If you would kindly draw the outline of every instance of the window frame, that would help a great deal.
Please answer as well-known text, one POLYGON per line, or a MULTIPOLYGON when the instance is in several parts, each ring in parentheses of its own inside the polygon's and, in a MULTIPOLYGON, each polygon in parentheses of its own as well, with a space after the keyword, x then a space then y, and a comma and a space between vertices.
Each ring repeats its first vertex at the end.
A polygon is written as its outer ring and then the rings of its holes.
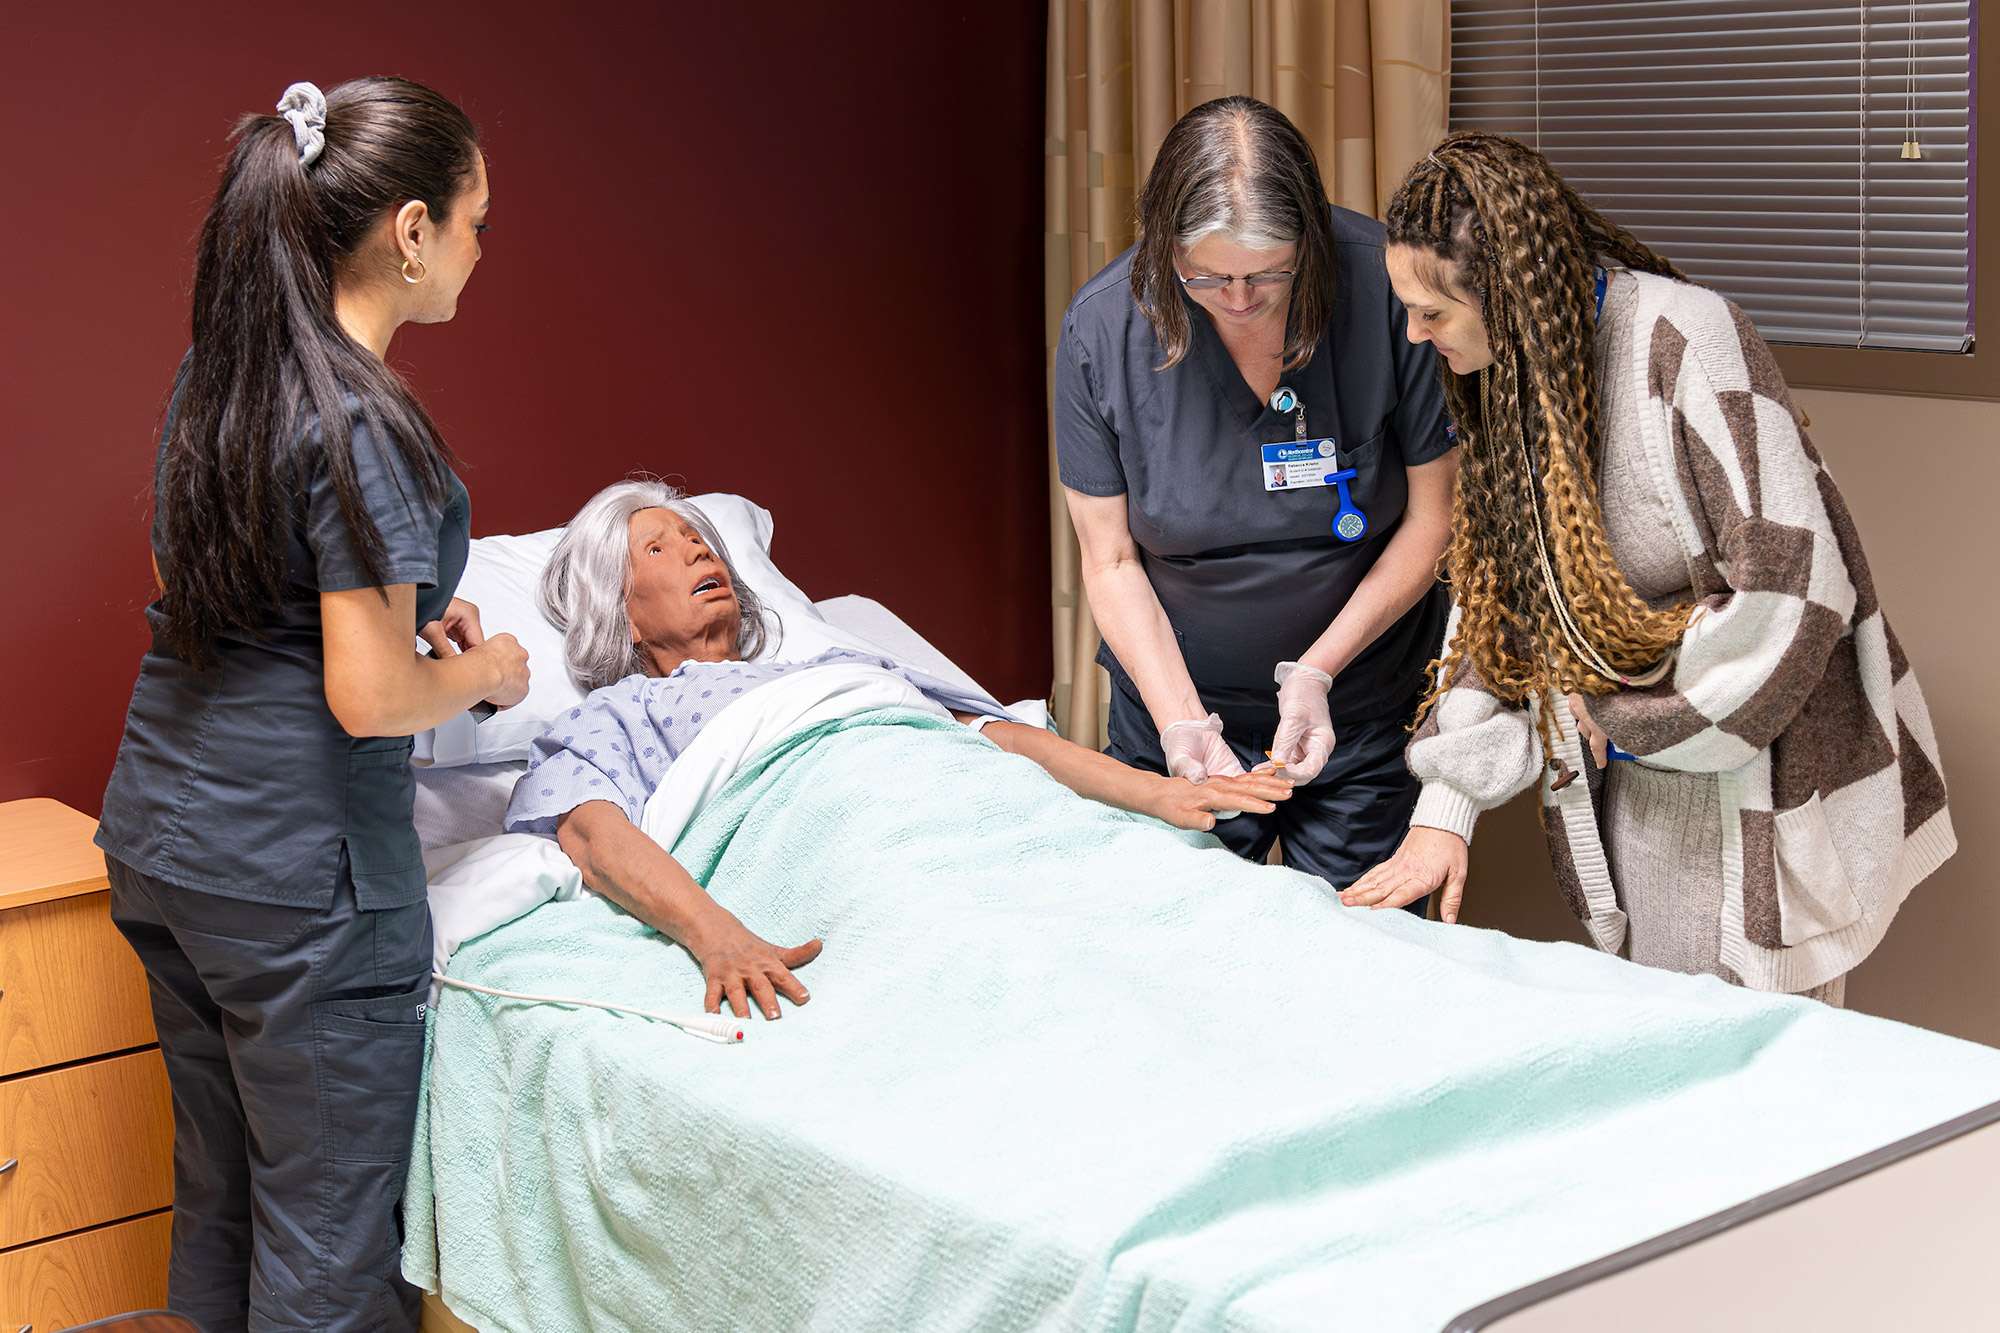
POLYGON ((1789 385, 1796 389, 1817 389, 2000 401, 2000 40, 1980 30, 1978 0, 1974 0, 1972 21, 1973 57, 1973 230, 1970 239, 1975 277, 1973 349, 1960 353, 1773 343, 1773 350, 1789 385))

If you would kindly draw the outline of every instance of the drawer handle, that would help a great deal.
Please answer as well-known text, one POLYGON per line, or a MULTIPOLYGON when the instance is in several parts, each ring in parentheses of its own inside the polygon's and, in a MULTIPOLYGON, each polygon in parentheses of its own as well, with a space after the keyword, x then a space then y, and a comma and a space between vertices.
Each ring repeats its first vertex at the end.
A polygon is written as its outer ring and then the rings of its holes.
POLYGON ((16 1169, 19 1165, 18 1158, 8 1158, 4 1162, 0 1162, 0 1175, 5 1175, 10 1173, 16 1169))

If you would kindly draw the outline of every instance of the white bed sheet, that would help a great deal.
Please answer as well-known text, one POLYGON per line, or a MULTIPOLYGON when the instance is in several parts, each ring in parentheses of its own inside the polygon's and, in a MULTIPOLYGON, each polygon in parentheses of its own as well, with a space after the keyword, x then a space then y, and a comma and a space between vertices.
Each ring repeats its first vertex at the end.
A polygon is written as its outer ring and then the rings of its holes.
MULTIPOLYGON (((527 767, 525 760, 505 763, 416 768, 415 821, 421 844, 427 851, 501 833, 505 810, 515 782, 527 767)), ((940 650, 883 604, 864 596, 846 595, 815 603, 830 624, 868 639, 894 658, 946 681, 983 693, 990 693, 940 650)), ((1010 709, 1025 722, 1047 727, 1050 715, 1043 700, 1010 704, 1010 709)))

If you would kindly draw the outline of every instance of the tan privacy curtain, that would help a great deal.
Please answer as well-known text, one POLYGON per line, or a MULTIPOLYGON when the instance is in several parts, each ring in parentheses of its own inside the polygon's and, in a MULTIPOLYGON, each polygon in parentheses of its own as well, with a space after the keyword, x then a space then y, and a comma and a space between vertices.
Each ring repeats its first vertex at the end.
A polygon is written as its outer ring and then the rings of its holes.
MULTIPOLYGON (((1045 337, 1051 384, 1061 316, 1076 288, 1132 243, 1136 192, 1166 131, 1188 109, 1219 96, 1245 93, 1274 105, 1298 125, 1312 144, 1333 203, 1376 217, 1408 165, 1440 139, 1446 129, 1447 2, 1438 0, 1050 0, 1046 122, 1045 337)), ((1062 734, 1082 744, 1103 746, 1108 681, 1093 660, 1100 640, 1081 584, 1078 549, 1056 474, 1052 435, 1050 469, 1055 673, 1050 705, 1062 734)))

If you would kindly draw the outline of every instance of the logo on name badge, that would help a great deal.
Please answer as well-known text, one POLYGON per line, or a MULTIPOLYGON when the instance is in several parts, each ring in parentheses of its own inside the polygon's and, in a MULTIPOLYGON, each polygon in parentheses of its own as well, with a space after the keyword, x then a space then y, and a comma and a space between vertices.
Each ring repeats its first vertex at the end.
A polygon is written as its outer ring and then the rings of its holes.
POLYGON ((1335 446, 1333 441, 1329 439, 1322 439, 1318 444, 1317 452, 1321 458, 1332 458, 1335 453, 1335 446))
POLYGON ((1359 514, 1347 511, 1339 516, 1336 526, 1336 532, 1344 540, 1353 541, 1361 536, 1365 527, 1365 522, 1359 514))

